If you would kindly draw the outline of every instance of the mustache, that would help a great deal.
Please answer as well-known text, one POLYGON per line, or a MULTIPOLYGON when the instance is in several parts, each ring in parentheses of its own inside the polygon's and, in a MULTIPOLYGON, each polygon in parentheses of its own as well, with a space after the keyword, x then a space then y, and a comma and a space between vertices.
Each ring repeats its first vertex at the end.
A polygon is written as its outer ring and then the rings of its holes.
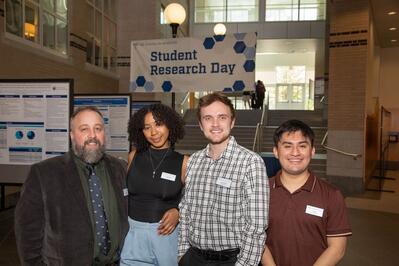
POLYGON ((99 145, 101 145, 100 141, 96 138, 95 137, 90 139, 89 139, 84 142, 84 146, 91 144, 94 144, 92 143, 99 145))

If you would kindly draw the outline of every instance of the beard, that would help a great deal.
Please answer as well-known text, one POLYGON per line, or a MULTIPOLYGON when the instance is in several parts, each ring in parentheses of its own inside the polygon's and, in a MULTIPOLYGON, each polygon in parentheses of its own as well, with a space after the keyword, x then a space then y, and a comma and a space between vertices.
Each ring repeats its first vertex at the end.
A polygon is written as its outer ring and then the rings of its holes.
POLYGON ((83 146, 79 145, 72 140, 72 149, 75 155, 79 158, 85 162, 89 164, 94 164, 101 160, 105 152, 105 144, 101 144, 99 140, 96 138, 92 138, 87 140, 83 143, 83 146), (86 147, 87 145, 93 143, 97 143, 98 147, 94 149, 90 149, 86 147))

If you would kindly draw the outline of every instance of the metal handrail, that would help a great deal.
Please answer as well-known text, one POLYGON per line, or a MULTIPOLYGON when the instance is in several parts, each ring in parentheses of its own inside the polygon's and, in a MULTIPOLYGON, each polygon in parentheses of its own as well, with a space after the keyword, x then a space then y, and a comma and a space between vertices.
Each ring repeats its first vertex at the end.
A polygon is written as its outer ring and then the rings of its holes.
POLYGON ((258 143, 258 141, 257 141, 259 137, 259 131, 261 127, 261 123, 257 123, 254 139, 252 150, 255 151, 259 151, 259 144, 257 148, 256 146, 258 143))
POLYGON ((363 156, 361 154, 351 153, 346 152, 338 149, 327 146, 325 143, 326 140, 328 135, 328 131, 327 131, 324 136, 322 140, 321 144, 325 149, 329 150, 345 155, 353 157, 354 161, 363 156))
POLYGON ((254 139, 252 151, 260 152, 261 146, 261 141, 263 133, 263 126, 266 121, 266 125, 267 123, 267 119, 268 119, 267 115, 268 107, 268 94, 266 99, 267 99, 266 103, 263 107, 262 109, 262 113, 260 123, 257 123, 254 139))

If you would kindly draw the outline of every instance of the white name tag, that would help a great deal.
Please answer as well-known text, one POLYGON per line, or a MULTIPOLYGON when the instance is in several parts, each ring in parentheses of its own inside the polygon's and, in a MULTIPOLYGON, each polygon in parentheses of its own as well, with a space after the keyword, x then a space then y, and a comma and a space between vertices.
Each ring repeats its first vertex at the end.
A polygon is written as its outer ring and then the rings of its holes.
POLYGON ((216 182, 216 184, 227 188, 230 188, 231 184, 231 180, 223 178, 218 178, 216 182))
POLYGON ((320 217, 324 216, 323 215, 324 209, 316 207, 309 205, 307 205, 306 208, 305 212, 308 214, 320 217))
POLYGON ((162 172, 161 177, 161 179, 163 179, 171 181, 175 181, 176 177, 176 175, 164 172, 162 172))
POLYGON ((128 190, 129 189, 125 188, 123 190, 123 196, 128 196, 129 192, 128 194, 128 190))

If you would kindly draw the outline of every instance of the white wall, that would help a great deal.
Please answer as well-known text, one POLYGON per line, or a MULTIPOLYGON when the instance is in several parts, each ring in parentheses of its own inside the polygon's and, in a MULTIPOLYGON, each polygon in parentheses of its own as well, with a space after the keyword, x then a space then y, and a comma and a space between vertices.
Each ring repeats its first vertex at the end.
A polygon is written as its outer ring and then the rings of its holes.
MULTIPOLYGON (((384 48, 380 49, 380 60, 381 64, 380 69, 380 104, 387 108, 391 113, 392 120, 391 121, 391 131, 399 131, 399 47, 394 48, 384 48)), ((389 160, 399 161, 399 143, 391 143, 389 150, 389 160)))

